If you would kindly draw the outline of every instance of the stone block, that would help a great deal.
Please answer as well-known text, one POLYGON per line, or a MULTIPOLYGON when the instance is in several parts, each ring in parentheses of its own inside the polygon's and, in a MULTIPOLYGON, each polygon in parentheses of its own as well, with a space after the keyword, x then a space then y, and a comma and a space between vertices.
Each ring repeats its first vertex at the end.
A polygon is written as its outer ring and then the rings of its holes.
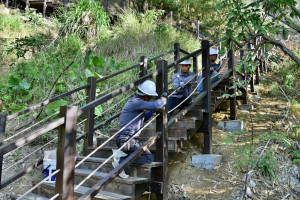
POLYGON ((240 110, 245 111, 249 111, 254 109, 254 106, 251 104, 241 104, 243 105, 239 105, 238 108, 240 110))
POLYGON ((243 128, 243 121, 239 120, 232 120, 230 121, 222 121, 218 122, 218 123, 217 127, 222 130, 226 132, 241 132, 243 128))
POLYGON ((203 155, 196 155, 192 156, 192 159, 191 164, 196 167, 198 168, 200 167, 206 169, 213 169, 221 163, 223 155, 211 154, 205 154, 203 155))

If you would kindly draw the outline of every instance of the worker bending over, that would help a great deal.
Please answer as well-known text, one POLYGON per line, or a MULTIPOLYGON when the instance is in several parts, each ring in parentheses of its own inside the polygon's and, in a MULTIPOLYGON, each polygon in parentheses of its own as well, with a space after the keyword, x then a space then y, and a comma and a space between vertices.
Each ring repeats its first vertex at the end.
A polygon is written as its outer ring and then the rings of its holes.
MULTIPOLYGON (((136 92, 136 96, 130 98, 126 104, 123 108, 121 112, 120 121, 120 128, 125 126, 144 111, 147 111, 132 122, 123 130, 117 135, 116 139, 116 143, 119 148, 131 138, 134 137, 129 143, 122 148, 122 151, 127 154, 127 156, 121 157, 117 164, 113 162, 113 166, 116 167, 120 163, 124 161, 125 159, 142 145, 139 139, 139 134, 135 135, 142 127, 144 122, 150 119, 152 115, 156 112, 156 109, 160 108, 166 104, 166 94, 163 94, 161 98, 155 101, 150 102, 151 97, 158 96, 156 92, 156 87, 155 83, 149 80, 147 80, 141 84, 136 92)), ((126 173, 134 167, 145 164, 149 164, 155 159, 149 150, 147 150, 123 171, 118 175, 123 178, 130 177, 126 173)))

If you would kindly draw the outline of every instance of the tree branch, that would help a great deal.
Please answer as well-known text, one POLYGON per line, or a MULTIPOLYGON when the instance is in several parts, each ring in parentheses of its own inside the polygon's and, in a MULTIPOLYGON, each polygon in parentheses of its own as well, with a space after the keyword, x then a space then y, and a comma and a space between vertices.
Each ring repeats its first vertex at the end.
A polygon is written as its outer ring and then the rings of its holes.
POLYGON ((284 45, 283 45, 281 41, 273 39, 265 35, 262 35, 263 39, 269 43, 274 45, 280 48, 285 54, 289 55, 292 60, 294 60, 300 67, 300 59, 295 55, 284 45))

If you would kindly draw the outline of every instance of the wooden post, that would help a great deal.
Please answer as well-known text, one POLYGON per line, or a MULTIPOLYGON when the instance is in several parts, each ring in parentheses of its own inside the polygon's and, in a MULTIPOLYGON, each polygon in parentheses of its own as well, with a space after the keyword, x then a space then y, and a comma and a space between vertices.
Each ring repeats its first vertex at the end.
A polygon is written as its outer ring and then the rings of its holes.
POLYGON ((211 85, 210 74, 209 53, 209 41, 207 40, 203 40, 201 41, 202 51, 202 72, 204 80, 203 81, 203 92, 207 92, 207 94, 203 99, 203 110, 204 108, 203 117, 203 123, 202 128, 204 135, 204 154, 211 154, 212 152, 212 123, 211 102, 211 85))
POLYGON ((5 5, 6 8, 8 8, 8 0, 6 0, 5 5))
MULTIPOLYGON (((0 114, 0 145, 1 147, 4 143, 4 137, 6 126, 6 115, 4 114, 0 114)), ((2 183, 2 172, 3 160, 3 156, 1 153, 0 158, 0 188, 3 188, 1 187, 2 183)))
POLYGON ((106 12, 108 12, 108 0, 104 0, 104 7, 106 12))
POLYGON ((47 5, 47 0, 44 0, 43 5, 43 16, 45 19, 47 5))
POLYGON ((125 0, 123 0, 123 9, 125 10, 127 7, 127 1, 125 0))
POLYGON ((170 11, 170 22, 172 26, 173 20, 173 11, 170 11))
MULTIPOLYGON (((174 46, 175 51, 174 52, 174 61, 178 61, 176 60, 180 59, 180 44, 179 43, 175 43, 174 46)), ((180 67, 178 62, 175 68, 175 73, 179 72, 180 71, 180 67)))
POLYGON ((78 107, 74 106, 60 106, 60 117, 64 117, 66 122, 58 128, 58 132, 57 155, 57 169, 60 169, 61 171, 57 173, 56 179, 55 190, 55 194, 60 193, 59 199, 66 200, 73 200, 74 198, 75 169, 76 140, 76 136, 77 118, 78 107))
MULTIPOLYGON (((94 116, 95 110, 94 108, 90 110, 86 114, 87 121, 85 123, 85 133, 87 133, 87 137, 85 137, 84 142, 84 149, 86 154, 88 149, 88 148, 93 146, 93 142, 94 126, 94 116)), ((98 80, 94 77, 89 77, 88 79, 88 83, 91 85, 87 88, 86 93, 87 98, 86 100, 86 104, 90 103, 91 101, 95 100, 96 96, 96 80, 98 80)))
MULTIPOLYGON (((254 92, 254 82, 253 73, 251 73, 250 84, 250 88, 251 92, 254 92)), ((248 55, 251 48, 251 44, 249 41, 248 46, 248 55)))
MULTIPOLYGON (((156 193, 156 198, 157 200, 161 200, 168 199, 168 131, 167 118, 168 108, 167 103, 165 107, 162 111, 159 111, 160 115, 160 116, 157 117, 156 122, 156 129, 157 133, 158 131, 162 133, 162 137, 156 142, 156 152, 155 157, 156 161, 161 162, 163 162, 163 166, 156 169, 155 172, 155 181, 162 183, 162 192, 160 193, 156 193)), ((163 60, 159 60, 157 63, 157 69, 163 71, 157 76, 156 81, 157 92, 159 96, 160 95, 164 92, 168 92, 168 67, 167 69, 168 64, 167 61, 163 60)))
POLYGON ((197 56, 193 56, 193 72, 196 74, 198 74, 198 63, 197 56))
POLYGON ((141 64, 140 65, 140 78, 146 75, 147 75, 147 57, 145 56, 141 56, 140 59, 140 63, 143 63, 141 64))
POLYGON ((29 0, 26 0, 26 4, 25 11, 27 12, 29 8, 30 4, 29 5, 29 0))
MULTIPOLYGON (((243 63, 242 68, 242 74, 244 74, 244 76, 242 78, 243 81, 245 81, 246 87, 244 91, 243 92, 242 99, 243 97, 243 104, 248 104, 247 95, 247 85, 248 87, 247 73, 245 69, 245 65, 243 63)), ((244 50, 240 50, 240 60, 243 61, 244 59, 244 50)))
MULTIPOLYGON (((232 48, 233 47, 231 47, 228 52, 227 57, 229 58, 228 63, 228 69, 230 69, 232 70, 230 74, 229 73, 229 77, 233 77, 235 76, 234 61, 234 54, 232 48)), ((230 119, 232 120, 236 120, 236 97, 232 97, 231 99, 230 97, 230 119)), ((229 94, 231 95, 235 94, 236 89, 234 88, 229 90, 229 94)), ((231 80, 230 81, 230 87, 234 85, 233 84, 231 80)))
POLYGON ((176 31, 179 31, 180 27, 180 25, 177 21, 176 26, 176 31))
POLYGON ((196 35, 198 41, 200 36, 199 31, 199 22, 198 19, 195 23, 196 27, 196 35))

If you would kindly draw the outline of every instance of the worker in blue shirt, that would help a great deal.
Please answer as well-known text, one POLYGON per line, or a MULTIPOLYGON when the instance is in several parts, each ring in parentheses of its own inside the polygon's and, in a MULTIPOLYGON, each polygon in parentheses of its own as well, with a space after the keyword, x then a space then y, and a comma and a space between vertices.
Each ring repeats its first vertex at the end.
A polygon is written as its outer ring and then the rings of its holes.
POLYGON ((191 94, 192 90, 192 85, 196 79, 195 74, 194 72, 189 72, 191 65, 191 60, 189 59, 180 63, 180 67, 181 71, 180 72, 173 75, 173 82, 174 88, 176 92, 169 97, 168 102, 168 112, 169 110, 168 116, 168 120, 169 120, 175 108, 181 103, 183 103, 177 108, 181 110, 191 102, 191 98, 186 98, 191 94))
MULTIPOLYGON (((217 64, 216 62, 218 53, 216 49, 210 49, 210 54, 209 58, 210 62, 210 67, 211 75, 210 73, 211 80, 211 84, 217 81, 219 77, 218 78, 218 74, 220 70, 220 64, 217 64)), ((202 78, 203 78, 202 74, 201 74, 198 79, 198 83, 199 85, 198 90, 198 94, 201 94, 203 90, 203 83, 202 78)))
MULTIPOLYGON (((156 92, 156 87, 155 83, 149 80, 147 80, 141 84, 136 92, 136 96, 130 98, 126 104, 123 108, 121 112, 120 121, 120 129, 126 125, 135 118, 143 112, 146 111, 145 113, 140 116, 135 120, 129 124, 126 128, 119 133, 116 138, 116 143, 119 148, 131 138, 134 137, 122 150, 128 156, 121 157, 117 163, 112 162, 115 168, 118 164, 125 160, 125 159, 142 145, 139 140, 139 135, 135 135, 142 127, 144 122, 150 119, 159 107, 160 108, 166 104, 166 98, 167 94, 165 93, 161 96, 165 96, 157 100, 150 103, 151 97, 158 96, 156 92)), ((118 175, 123 178, 129 177, 126 173, 134 167, 145 164, 149 164, 155 159, 149 150, 147 150, 123 171, 118 175)))

